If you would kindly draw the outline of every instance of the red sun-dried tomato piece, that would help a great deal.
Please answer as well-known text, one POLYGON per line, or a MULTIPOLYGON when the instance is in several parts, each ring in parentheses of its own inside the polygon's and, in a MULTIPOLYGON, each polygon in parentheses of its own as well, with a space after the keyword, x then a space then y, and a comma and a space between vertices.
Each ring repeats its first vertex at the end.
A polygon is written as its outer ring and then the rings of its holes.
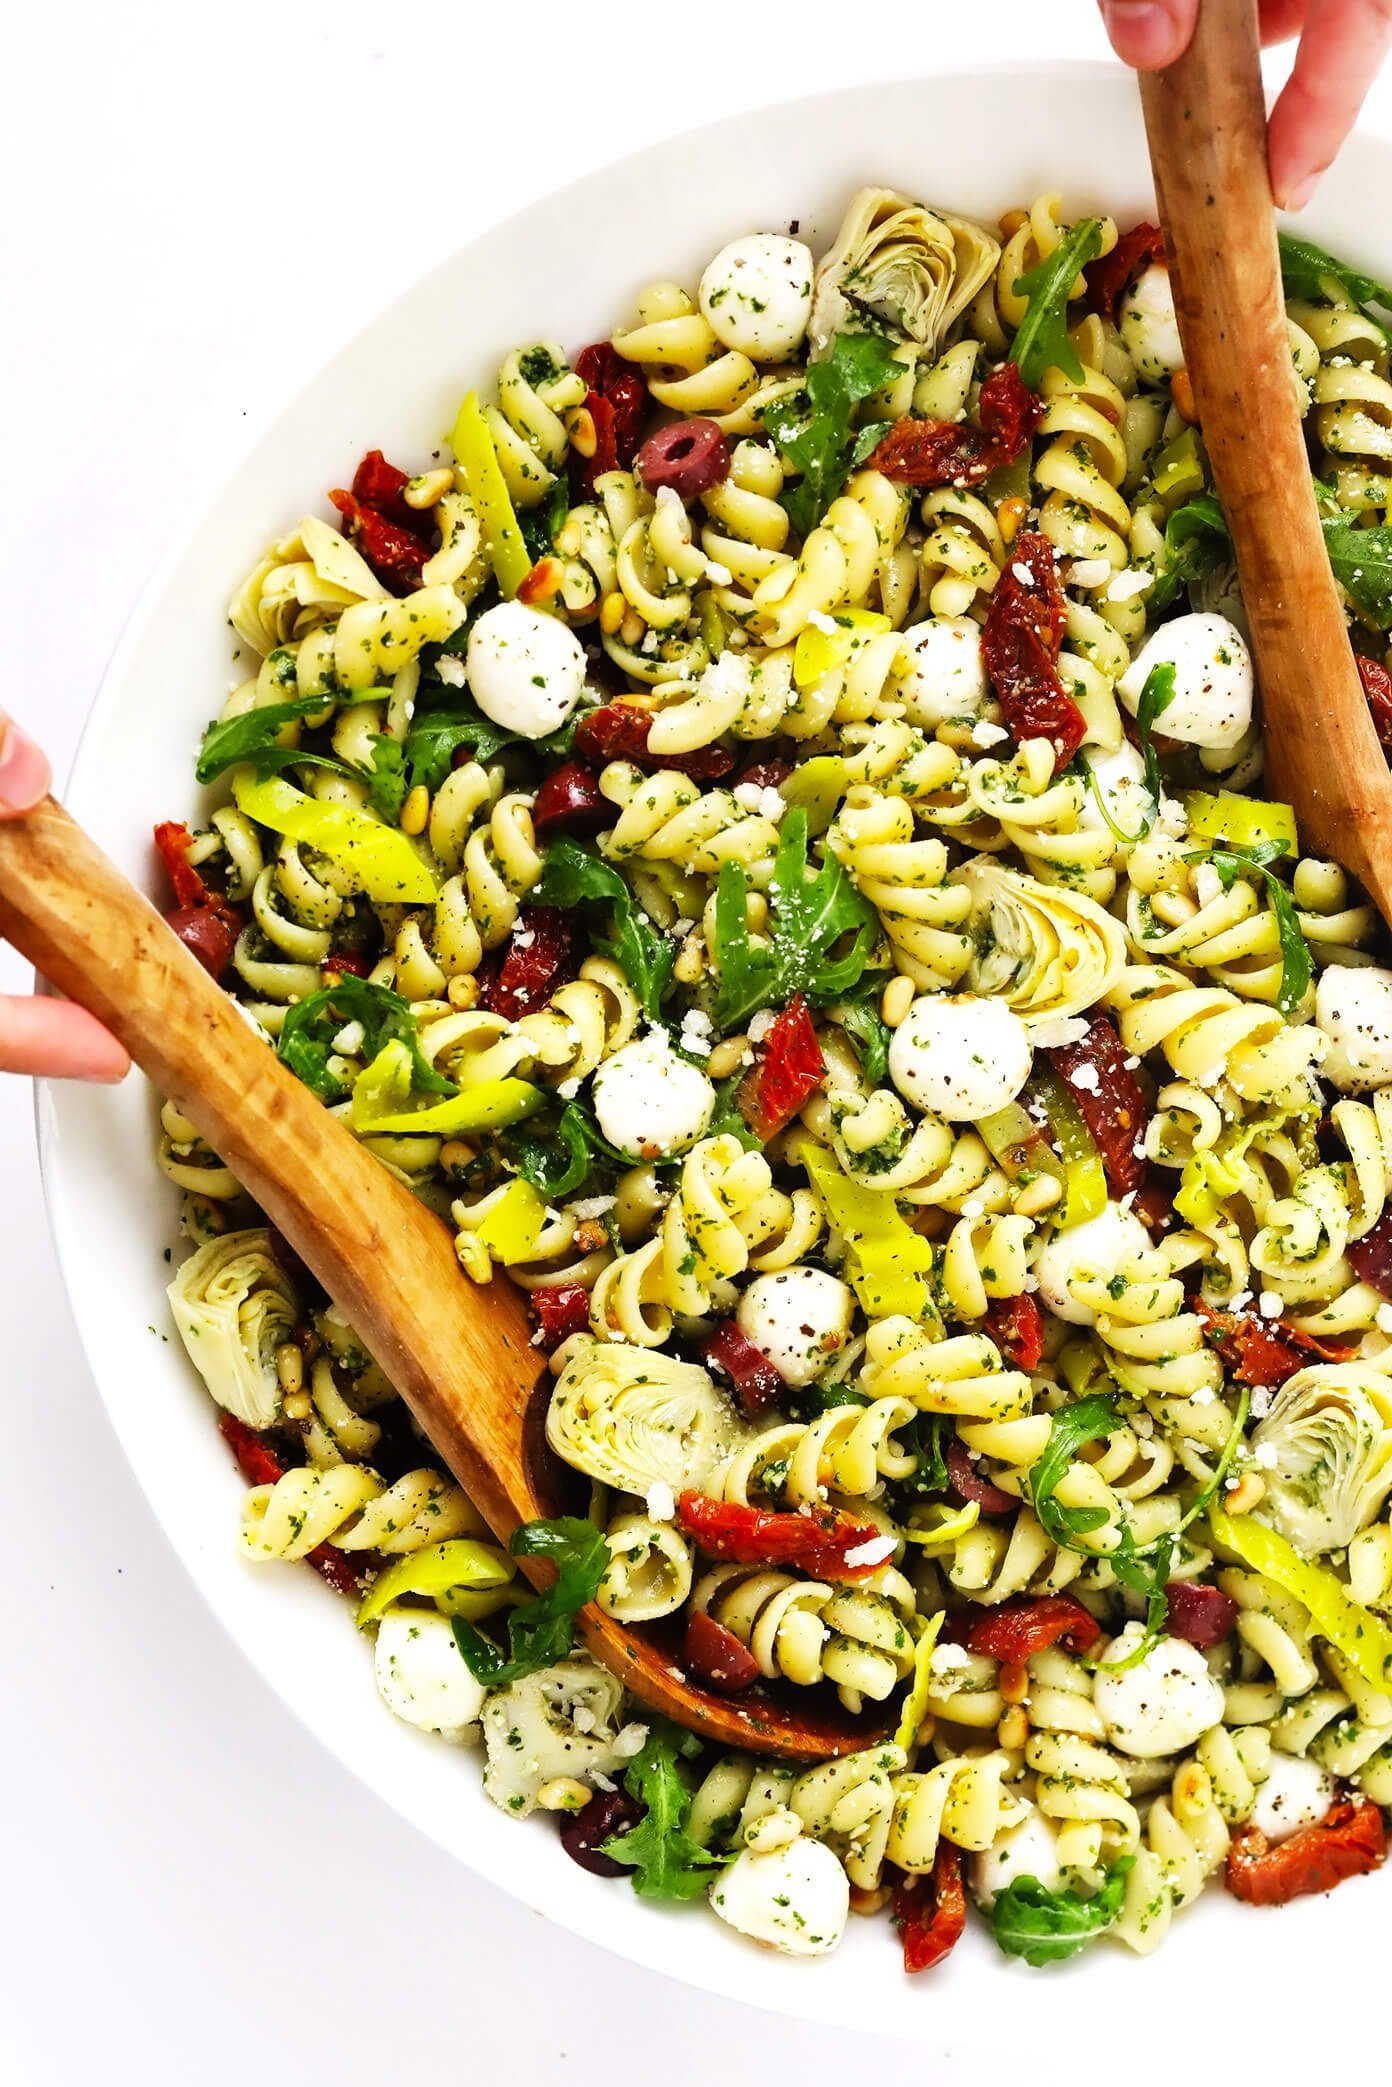
POLYGON ((1347 1361, 1355 1351, 1353 1345, 1319 1340, 1298 1330, 1284 1320, 1270 1321, 1252 1314, 1220 1310, 1197 1298, 1192 1306, 1200 1320, 1207 1343, 1216 1351, 1228 1371, 1240 1383, 1263 1388, 1277 1388, 1313 1358, 1324 1361, 1347 1361))
POLYGON ((166 921, 178 938, 215 981, 220 981, 231 959, 237 940, 237 928, 223 912, 204 905, 178 907, 165 915, 166 921))
POLYGON ((777 758, 771 758, 748 764, 735 778, 734 787, 745 785, 761 789, 770 788, 779 789, 794 771, 793 763, 777 758))
POLYGON ((1061 1643, 1068 1652, 1087 1652, 1102 1636, 1102 1626, 1082 1604, 1067 1595, 1030 1596, 1020 1595, 992 1607, 971 1604, 950 1618, 944 1634, 975 1654, 992 1657, 1007 1665, 1020 1666, 1033 1654, 1061 1643))
POLYGON ((727 1562, 785 1564, 817 1576, 854 1580, 878 1570, 886 1560, 879 1556, 848 1563, 860 1547, 873 1545, 877 1553, 883 1548, 882 1533, 875 1525, 824 1505, 805 1512, 769 1511, 715 1499, 689 1489, 682 1492, 677 1503, 679 1524, 705 1555, 727 1562))
POLYGON ((610 341, 603 341, 583 349, 575 359, 574 368, 588 386, 605 400, 613 417, 613 430, 618 464, 625 469, 632 463, 640 443, 642 426, 652 404, 648 388, 638 369, 619 355, 610 341))
POLYGON ((1252 1826, 1243 1827, 1234 1835, 1227 1862, 1225 1881, 1228 1891, 1250 1905, 1282 1906, 1297 1897, 1330 1890, 1348 1878, 1381 1868, 1386 1856, 1386 1830, 1380 1807, 1363 1797, 1337 1800, 1323 1821, 1301 1829, 1278 1846, 1271 1846, 1263 1832, 1252 1826))
POLYGON ((1165 1628, 1168 1634, 1205 1650, 1216 1647, 1231 1633, 1239 1612, 1237 1603, 1219 1588, 1188 1581, 1170 1581, 1165 1588, 1167 1611, 1165 1628))
POLYGON ((1384 1214, 1368 1232, 1347 1247, 1346 1252, 1350 1264, 1359 1278, 1385 1297, 1392 1299, 1392 1212, 1384 1214))
POLYGON ((176 899, 176 911, 196 908, 206 910, 224 920, 235 936, 244 924, 241 913, 220 893, 212 889, 189 859, 193 836, 184 822, 165 821, 157 823, 153 829, 153 838, 176 899))
POLYGON ((371 968, 369 960, 359 952, 351 951, 333 952, 321 961, 320 968, 324 974, 350 975, 359 978, 366 978, 371 968))
POLYGON ((1378 738, 1385 752, 1392 756, 1392 677, 1381 663, 1357 652, 1355 661, 1378 738))
POLYGON ((905 1972, 915 1973, 931 1969, 948 1956, 962 1936, 966 1922, 966 1906, 959 1849, 945 1838, 939 1844, 932 1872, 927 1876, 903 1876, 895 1887, 892 1918, 900 1933, 905 1972))
POLYGON ((1121 235, 1111 252, 1088 265, 1084 272, 1089 302, 1103 315, 1114 321, 1122 297, 1133 280, 1151 263, 1165 259, 1164 238, 1158 226, 1143 220, 1121 235))
POLYGON ((786 1394, 787 1385, 769 1357, 747 1337, 734 1320, 721 1323, 706 1339, 703 1345, 703 1355, 707 1365, 730 1379, 745 1418, 752 1421, 786 1394))
POLYGON ((951 485, 962 488, 980 483, 993 471, 1014 461, 1031 440, 1043 411, 1042 401, 1025 386, 1015 363, 1006 363, 990 375, 980 388, 977 425, 930 419, 904 418, 894 424, 870 454, 867 466, 898 482, 919 487, 951 485))
POLYGON ((1066 1084, 1086 1126, 1102 1154, 1109 1187, 1118 1197, 1139 1190, 1146 1175, 1146 1162, 1141 1147, 1147 1119, 1143 1094, 1134 1070, 1125 1063, 1127 1055, 1114 1027, 1105 1016, 1093 1016, 1086 1035, 1076 1043, 1049 1048, 1045 1054, 1060 1079, 1066 1084))
POLYGON ((565 912, 549 905, 524 908, 505 946, 501 967, 484 985, 479 1004, 488 1011, 515 1021, 546 1006, 557 988, 578 975, 573 923, 565 912))
POLYGON ((703 1611, 693 1610, 689 1616, 683 1644, 683 1664, 689 1672, 720 1693, 736 1693, 750 1686, 760 1678, 759 1664, 748 1648, 735 1634, 703 1611))
POLYGON ((420 587, 423 565, 431 555, 431 547, 420 535, 394 522, 374 508, 361 502, 354 494, 341 488, 330 491, 329 499, 345 518, 346 533, 373 571, 389 588, 403 593, 420 587))
POLYGON ((1027 1372, 1037 1368, 1043 1352, 1044 1326, 1043 1316, 1033 1295, 1028 1292, 1007 1298, 989 1300, 984 1329, 1010 1365, 1027 1372))
POLYGON ((619 469, 614 409, 599 391, 590 389, 584 402, 594 430, 594 450, 588 458, 573 448, 570 458, 573 496, 576 502, 593 499, 597 477, 619 469))
MULTIPOLYGON (((219 1416, 219 1428, 247 1482, 252 1486, 273 1485, 285 1474, 286 1467, 266 1439, 230 1413, 223 1411, 219 1416)), ((305 1559, 335 1591, 344 1594, 357 1594, 361 1584, 362 1574, 342 1551, 327 1542, 308 1553, 305 1559)))
POLYGON ((944 1462, 952 1489, 962 1500, 978 1504, 983 1515, 994 1516, 1016 1513, 1021 1505, 1020 1500, 985 1478, 974 1463, 965 1444, 954 1435, 946 1444, 943 1452, 944 1462))
POLYGON ((638 702, 616 701, 600 706, 583 719, 576 730, 574 744, 577 753, 596 766, 620 758, 650 772, 666 769, 680 772, 695 780, 715 780, 729 774, 734 765, 734 754, 718 742, 683 754, 654 756, 648 752, 648 740, 655 713, 638 702))
POLYGON ((1155 1168, 1148 1168, 1144 1178, 1136 1193, 1132 1208, 1155 1239, 1161 1238, 1174 1228, 1179 1221, 1174 1209, 1173 1198, 1176 1185, 1155 1168))
POLYGON ((408 530, 418 530, 421 520, 420 512, 412 509, 404 499, 405 488, 410 483, 410 475, 389 462, 380 450, 371 450, 364 455, 355 472, 351 488, 352 496, 361 503, 376 510, 398 526, 408 530))
POLYGON ((528 1294, 528 1309, 537 1326, 534 1344, 548 1355, 574 1334, 584 1331, 589 1326, 590 1300, 587 1290, 580 1284, 565 1283, 539 1286, 528 1294))
POLYGON ((1011 548, 1010 556, 992 594, 982 635, 983 660, 1010 732, 1017 741, 1043 737, 1053 744, 1059 768, 1068 765, 1087 731, 1081 710, 1060 683, 1057 665, 1066 610, 1052 545, 1037 531, 1021 531, 1011 548))
POLYGON ((539 787, 532 808, 533 827, 539 834, 556 827, 569 832, 594 833, 615 822, 618 809, 601 794, 596 773, 582 762, 570 761, 551 771, 539 787))
POLYGON ((751 1132, 764 1144, 792 1120, 817 1089, 826 1068, 806 998, 799 992, 779 1015, 765 1037, 760 1061, 741 1082, 736 1095, 737 1105, 751 1132))

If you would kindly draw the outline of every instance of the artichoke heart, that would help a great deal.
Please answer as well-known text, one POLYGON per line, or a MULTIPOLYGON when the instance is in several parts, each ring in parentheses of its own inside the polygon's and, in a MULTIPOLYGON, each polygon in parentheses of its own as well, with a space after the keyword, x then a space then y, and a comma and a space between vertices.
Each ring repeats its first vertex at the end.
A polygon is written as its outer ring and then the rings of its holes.
POLYGON ((623 1693, 620 1681, 589 1659, 577 1654, 524 1677, 488 1696, 481 1718, 486 1756, 484 1790, 491 1800, 514 1817, 531 1813, 543 1784, 559 1776, 581 1779, 596 1773, 610 1777, 621 1776, 628 1760, 615 1746, 621 1724, 623 1693))
POLYGON ((832 246, 817 267, 809 335, 814 360, 828 354, 835 333, 869 318, 928 355, 989 278, 1000 255, 1000 245, 990 233, 969 221, 933 209, 891 189, 869 186, 856 192, 832 246))
POLYGON ((1392 1488, 1392 1380, 1366 1363, 1356 1362, 1316 1365, 1295 1373, 1278 1392, 1270 1411, 1249 1441, 1255 1468, 1265 1483, 1265 1495, 1256 1513, 1305 1555, 1342 1549, 1375 1518, 1392 1488))
POLYGON ((273 1252, 268 1229, 256 1228, 223 1235, 205 1245, 180 1267, 168 1290, 172 1316, 189 1355, 217 1403, 249 1427, 260 1431, 273 1425, 279 1413, 281 1397, 275 1362, 277 1349, 291 1337, 300 1315, 294 1290, 273 1252))
POLYGON ((626 1493, 642 1496, 657 1482, 676 1490, 701 1487, 744 1432, 730 1403, 704 1368, 661 1352, 598 1341, 579 1349, 568 1361, 553 1392, 547 1418, 547 1438, 554 1451, 569 1465, 596 1481, 626 1493))
POLYGON ((1106 996, 1126 964, 1126 943, 1122 926, 1088 897, 1005 868, 990 857, 978 855, 953 872, 948 881, 968 889, 972 903, 967 929, 976 947, 964 981, 974 992, 1001 997, 1027 1023, 1078 1014, 1106 996))

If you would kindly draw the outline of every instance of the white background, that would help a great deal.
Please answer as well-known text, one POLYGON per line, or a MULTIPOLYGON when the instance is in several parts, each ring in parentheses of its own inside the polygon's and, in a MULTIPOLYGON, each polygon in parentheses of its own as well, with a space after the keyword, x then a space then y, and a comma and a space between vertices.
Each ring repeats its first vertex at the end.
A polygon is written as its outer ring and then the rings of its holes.
MULTIPOLYGON (((982 56, 1101 56, 1104 43, 1088 0, 998 0, 949 14, 939 0, 857 14, 813 0, 789 9, 710 0, 697 9, 515 4, 172 0, 50 2, 9 27, 0 160, 0 385, 5 427, 0 527, 6 670, 0 701, 44 737, 60 777, 122 621, 186 508, 201 505, 223 462, 359 325, 455 244, 580 170, 706 119, 832 85, 982 56)), ((3 1297, 5 1616, 0 1663, 0 2072, 35 2087, 81 2080, 224 2083, 470 2077, 595 2083, 638 2067, 668 2087, 730 2079, 923 2081, 913 2049, 775 2021, 619 1963, 516 1906, 416 1836, 318 1750, 222 1636, 181 1574, 116 1448, 73 1336, 42 1216, 27 1085, 0 1082, 0 1293, 3 1297)), ((1053 2074, 1022 2020, 1000 2030, 1036 2082, 1053 2074)), ((0 950, 0 988, 20 982, 20 966, 0 950)), ((926 2011, 951 1998, 941 1982, 923 1991, 926 2011)), ((576 237, 613 240, 621 226, 594 226, 576 237)))

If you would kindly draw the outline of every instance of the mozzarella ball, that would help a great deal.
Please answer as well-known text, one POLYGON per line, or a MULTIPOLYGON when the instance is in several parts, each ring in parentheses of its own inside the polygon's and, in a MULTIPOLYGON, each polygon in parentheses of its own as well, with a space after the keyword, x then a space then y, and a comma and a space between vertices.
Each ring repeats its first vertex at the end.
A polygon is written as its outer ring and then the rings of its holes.
POLYGON ((759 361, 785 361, 796 354, 802 343, 811 313, 814 261, 810 249, 798 240, 774 234, 754 234, 735 240, 720 250, 705 270, 698 289, 701 310, 721 344, 759 361))
POLYGON ((654 1160, 685 1152, 703 1135, 715 1108, 715 1089, 704 1073, 674 1052, 666 1035, 656 1031, 622 1048, 600 1064, 593 1081, 593 1107, 602 1133, 609 1142, 632 1159, 654 1160))
MULTIPOLYGON (((1224 1690, 1210 1672, 1201 1650, 1185 1641, 1162 1635, 1141 1661, 1119 1673, 1096 1672, 1093 1700, 1106 1728, 1108 1739, 1118 1750, 1134 1758, 1146 1759, 1176 1754, 1194 1745, 1203 1734, 1221 1722, 1224 1712, 1224 1690)), ((1130 1622, 1101 1655, 1103 1663, 1121 1661, 1135 1651, 1145 1636, 1143 1623, 1130 1622)))
POLYGON ((1260 1786, 1250 1821, 1272 1844, 1280 1844, 1305 1827, 1319 1824, 1326 1816, 1335 1798, 1335 1781, 1323 1768, 1308 1758, 1272 1752, 1269 1776, 1260 1786))
POLYGON ((465 676, 478 707, 495 723, 526 738, 540 738, 558 729, 573 711, 585 684, 586 662, 582 646, 564 622, 517 601, 506 601, 481 614, 469 634, 465 676))
POLYGON ((1151 1241, 1144 1225, 1135 1214, 1110 1201, 1097 1216, 1058 1234, 1037 1250, 1032 1265, 1038 1285, 1038 1299, 1058 1318, 1077 1325, 1094 1324, 1095 1312, 1072 1295, 1072 1283, 1091 1278, 1110 1281, 1130 1260, 1148 1249, 1151 1241))
POLYGON ((935 617, 907 628, 903 634, 910 662, 896 689, 910 721, 930 731, 952 719, 977 715, 990 692, 982 658, 981 627, 969 616, 935 617))
POLYGON ((1166 383, 1186 362, 1176 317, 1168 267, 1158 262, 1147 267, 1125 291, 1118 310, 1118 329, 1141 377, 1157 384, 1166 383))
POLYGON ((1023 1087, 1031 1071, 1032 1055, 1027 1029, 1018 1015, 1001 1000, 987 997, 932 994, 917 998, 892 1036, 888 1054, 889 1075, 900 1094, 924 1111, 957 1122, 978 1122, 1011 1102, 1023 1087))
POLYGON ((1083 809, 1078 819, 1079 828, 1090 831, 1110 831, 1096 797, 1100 795, 1113 825, 1124 835, 1141 835, 1154 819, 1157 807, 1145 785, 1143 757, 1128 741, 1124 740, 1115 751, 1094 748, 1083 749, 1096 785, 1096 793, 1087 787, 1083 809))
POLYGON ((720 1875, 709 1891, 710 1904, 720 1918, 746 1936, 791 1955, 812 1956, 828 1953, 842 1937, 849 1911, 849 1884, 845 1870, 830 1848, 801 1834, 786 1845, 765 1853, 745 1848, 720 1875))
POLYGON ((853 1293, 841 1279, 817 1269, 797 1266, 756 1278, 741 1295, 736 1320, 741 1331, 766 1356, 788 1385, 805 1386, 813 1382, 844 1347, 850 1332, 854 1308, 853 1293))
POLYGON ((457 1741, 479 1717, 486 1691, 474 1678, 458 1650, 449 1618, 437 1611, 396 1606, 383 1613, 378 1629, 375 1652, 375 1677, 381 1697, 396 1716, 417 1727, 457 1741))
POLYGON ((1392 1084, 1392 971, 1372 966, 1332 965, 1321 974, 1316 990, 1315 1019, 1329 1046, 1319 1071, 1343 1091, 1352 1092, 1392 1084))
POLYGON ((1240 631, 1227 617, 1200 611, 1175 618, 1153 633, 1118 683, 1118 694, 1134 716, 1150 672, 1162 663, 1175 666, 1174 699, 1156 720, 1155 729, 1162 736, 1217 751, 1230 751, 1238 745, 1252 722, 1254 681, 1250 651, 1240 631))
POLYGON ((1055 1828, 1033 1805, 1022 1820, 999 1835, 988 1850, 974 1857, 970 1867, 971 1888, 978 1903, 989 1910, 998 1895, 1022 1877, 1033 1877, 1048 1891, 1059 1891, 1064 1883, 1055 1828))

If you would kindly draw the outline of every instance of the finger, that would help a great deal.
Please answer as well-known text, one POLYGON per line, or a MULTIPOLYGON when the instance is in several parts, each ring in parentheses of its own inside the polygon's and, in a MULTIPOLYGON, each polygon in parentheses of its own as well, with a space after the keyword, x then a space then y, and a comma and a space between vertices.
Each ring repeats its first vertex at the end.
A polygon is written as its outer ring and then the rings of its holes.
POLYGON ((47 758, 33 740, 12 720, 0 711, 0 817, 11 816, 28 810, 45 796, 51 784, 51 772, 47 758))
POLYGON ((0 999, 0 1072, 111 1083, 119 1082, 130 1069, 130 1057, 122 1045, 85 1009, 66 1001, 38 997, 0 999))
POLYGON ((1392 0, 1310 0, 1292 73, 1273 110, 1269 128, 1269 162, 1273 192, 1279 206, 1296 211, 1306 203, 1354 124, 1363 100, 1392 42, 1392 0))
POLYGON ((1261 40, 1264 45, 1275 45, 1300 34, 1308 8, 1308 0, 1260 0, 1259 12, 1261 40))
POLYGON ((1116 53, 1123 62, 1143 71, 1155 71, 1174 62, 1186 50, 1196 22, 1199 0, 1099 0, 1104 27, 1116 53))

